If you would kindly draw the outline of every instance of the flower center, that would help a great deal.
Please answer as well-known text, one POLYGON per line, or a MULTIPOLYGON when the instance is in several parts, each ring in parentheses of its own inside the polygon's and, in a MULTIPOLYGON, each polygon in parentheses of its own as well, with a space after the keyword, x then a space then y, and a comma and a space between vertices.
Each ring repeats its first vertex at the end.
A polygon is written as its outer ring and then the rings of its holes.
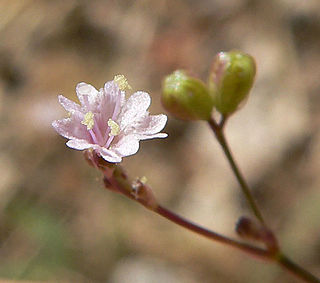
POLYGON ((83 120, 82 119, 81 124, 86 125, 87 127, 87 131, 92 130, 92 129, 94 125, 94 114, 90 111, 86 113, 83 120))
POLYGON ((129 90, 133 88, 129 85, 129 84, 125 76, 123 75, 116 75, 114 78, 114 80, 117 84, 120 90, 124 91, 125 90, 129 90))
POLYGON ((108 120, 108 126, 110 127, 111 133, 110 131, 109 136, 117 136, 120 132, 120 127, 116 122, 111 119, 108 120))

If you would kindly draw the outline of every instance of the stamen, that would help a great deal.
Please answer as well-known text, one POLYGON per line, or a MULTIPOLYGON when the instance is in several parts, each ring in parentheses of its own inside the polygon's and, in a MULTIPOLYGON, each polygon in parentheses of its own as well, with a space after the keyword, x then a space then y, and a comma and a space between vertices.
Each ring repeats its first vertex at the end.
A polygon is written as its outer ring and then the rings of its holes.
POLYGON ((110 131, 109 136, 117 136, 120 132, 120 127, 116 122, 111 119, 108 120, 108 126, 110 127, 111 133, 110 131))
POLYGON ((98 144, 98 140, 93 130, 89 130, 90 136, 91 134, 92 139, 95 144, 98 144))
POLYGON ((125 90, 129 90, 133 88, 129 85, 129 84, 125 76, 123 75, 117 75, 114 77, 114 81, 118 84, 119 89, 123 91, 125 90))
POLYGON ((148 177, 144 176, 140 178, 140 182, 143 184, 146 184, 147 180, 147 178, 148 177))
POLYGON ((87 126, 87 131, 92 130, 92 129, 94 125, 94 114, 90 111, 86 113, 82 122, 80 123, 87 126))
POLYGON ((67 118, 71 118, 72 116, 75 112, 74 110, 69 110, 71 111, 67 112, 67 118))

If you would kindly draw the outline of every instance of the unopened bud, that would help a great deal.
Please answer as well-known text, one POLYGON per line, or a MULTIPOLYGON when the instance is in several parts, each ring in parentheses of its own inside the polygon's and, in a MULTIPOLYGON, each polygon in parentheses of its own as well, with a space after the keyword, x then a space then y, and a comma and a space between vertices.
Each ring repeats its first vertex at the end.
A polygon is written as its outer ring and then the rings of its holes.
POLYGON ((151 188, 145 184, 146 178, 147 177, 143 177, 133 182, 132 187, 131 195, 139 202, 147 208, 151 210, 156 210, 158 206, 157 200, 156 199, 153 193, 151 188))
POLYGON ((210 94, 205 84, 200 80, 189 76, 184 73, 186 72, 179 70, 166 77, 163 83, 163 87, 162 102, 166 110, 176 117, 183 120, 208 120, 210 119, 213 106, 213 98, 210 94))
POLYGON ((233 51, 229 52, 222 52, 218 53, 213 61, 212 68, 209 77, 209 90, 214 98, 214 105, 220 113, 226 115, 231 114, 238 109, 239 105, 247 98, 254 81, 256 70, 255 62, 252 56, 238 51, 233 51))

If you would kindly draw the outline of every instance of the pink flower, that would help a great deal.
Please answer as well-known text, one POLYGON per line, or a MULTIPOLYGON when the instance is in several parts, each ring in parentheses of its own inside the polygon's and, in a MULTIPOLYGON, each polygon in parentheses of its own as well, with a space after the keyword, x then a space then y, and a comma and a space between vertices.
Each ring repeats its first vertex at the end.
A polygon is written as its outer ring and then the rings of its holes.
POLYGON ((164 127, 167 120, 167 116, 163 114, 157 115, 149 115, 148 109, 151 101, 150 96, 145 92, 139 91, 130 96, 128 100, 125 99, 125 89, 130 88, 124 76, 116 76, 114 80, 106 83, 98 92, 92 85, 81 82, 76 86, 76 92, 81 105, 74 102, 59 94, 59 102, 69 113, 69 117, 64 119, 54 121, 52 125, 57 132, 70 140, 66 143, 68 147, 79 150, 92 149, 107 161, 112 162, 120 162, 123 157, 135 154, 139 148, 139 141, 154 138, 163 138, 167 137, 167 133, 159 133, 164 127))

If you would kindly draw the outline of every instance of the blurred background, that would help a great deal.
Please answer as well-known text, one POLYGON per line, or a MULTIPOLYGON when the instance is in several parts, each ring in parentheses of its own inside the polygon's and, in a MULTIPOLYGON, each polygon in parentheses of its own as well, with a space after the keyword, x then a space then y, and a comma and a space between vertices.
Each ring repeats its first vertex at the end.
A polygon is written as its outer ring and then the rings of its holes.
MULTIPOLYGON (((52 129, 51 121, 66 116, 57 99, 58 93, 76 101, 75 85, 82 80, 99 88, 117 74, 125 74, 134 90, 145 90, 152 96, 151 113, 156 114, 165 112, 160 104, 161 82, 164 76, 181 67, 202 79, 207 80, 211 60, 217 52, 239 49, 254 56, 257 62, 258 71, 255 85, 245 107, 231 118, 225 131, 236 158, 254 191, 254 195, 268 223, 278 235, 283 248, 289 256, 320 277, 320 67, 320 2, 316 0, 228 0, 185 0, 89 1, 1 0, 0 5, 0 279, 5 280, 130 283, 135 282, 231 282, 299 282, 276 266, 257 261, 240 252, 209 241, 172 224, 135 203, 103 188, 101 175, 84 161, 82 153, 65 147, 65 140, 52 129)), ((160 202, 174 211, 213 230, 235 237, 234 226, 240 215, 250 215, 247 205, 223 155, 208 126, 204 122, 184 123, 169 116, 167 127, 168 139, 142 142, 139 154, 124 159, 123 165, 131 177, 146 176, 160 202)))

